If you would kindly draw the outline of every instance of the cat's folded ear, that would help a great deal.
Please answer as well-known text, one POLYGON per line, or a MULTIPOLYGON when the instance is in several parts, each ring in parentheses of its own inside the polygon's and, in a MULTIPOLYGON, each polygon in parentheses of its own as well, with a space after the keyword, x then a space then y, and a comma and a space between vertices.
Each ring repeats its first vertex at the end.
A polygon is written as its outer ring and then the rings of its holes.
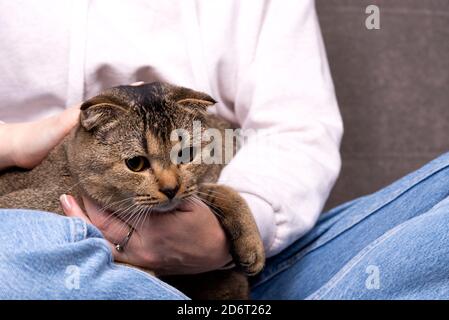
POLYGON ((92 98, 88 100, 81 105, 81 109, 80 122, 82 127, 88 131, 90 131, 102 128, 103 129, 111 128, 117 121, 120 116, 127 112, 126 108, 118 104, 113 98, 108 96, 101 95, 92 98))
POLYGON ((208 94, 183 87, 176 87, 173 91, 172 99, 179 105, 186 107, 193 108, 197 108, 201 109, 205 111, 208 107, 213 105, 217 102, 212 98, 208 94))

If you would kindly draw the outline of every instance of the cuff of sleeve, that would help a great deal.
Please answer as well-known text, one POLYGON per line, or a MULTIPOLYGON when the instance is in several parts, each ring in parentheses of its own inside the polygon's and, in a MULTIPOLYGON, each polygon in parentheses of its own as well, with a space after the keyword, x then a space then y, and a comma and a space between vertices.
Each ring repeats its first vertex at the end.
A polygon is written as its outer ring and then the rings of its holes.
POLYGON ((267 202, 261 198, 255 195, 250 193, 240 192, 239 194, 244 198, 248 205, 252 213, 258 227, 263 242, 267 257, 271 256, 270 255, 270 250, 274 241, 276 230, 276 223, 274 215, 274 211, 271 205, 267 202))

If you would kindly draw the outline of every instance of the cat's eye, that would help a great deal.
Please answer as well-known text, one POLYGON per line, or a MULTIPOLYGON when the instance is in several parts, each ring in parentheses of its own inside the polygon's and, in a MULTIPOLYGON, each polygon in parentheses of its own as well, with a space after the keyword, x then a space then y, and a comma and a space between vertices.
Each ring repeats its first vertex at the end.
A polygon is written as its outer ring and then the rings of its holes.
POLYGON ((128 159, 126 159, 125 162, 127 166, 131 171, 136 172, 140 172, 150 167, 150 165, 148 159, 142 156, 138 156, 128 159))
POLYGON ((183 164, 188 163, 193 161, 196 155, 196 148, 192 146, 184 148, 178 151, 178 164, 183 164))

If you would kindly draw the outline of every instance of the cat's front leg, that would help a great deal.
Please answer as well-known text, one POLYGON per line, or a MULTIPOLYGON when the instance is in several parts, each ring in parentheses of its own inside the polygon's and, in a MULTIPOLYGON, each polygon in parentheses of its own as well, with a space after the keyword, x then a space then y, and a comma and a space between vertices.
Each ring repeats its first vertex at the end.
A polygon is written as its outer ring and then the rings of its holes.
POLYGON ((229 239, 231 244, 231 253, 235 261, 244 271, 247 275, 254 275, 261 271, 265 262, 265 255, 262 241, 257 226, 249 208, 245 201, 236 191, 229 187, 211 183, 205 183, 200 186, 199 195, 204 201, 215 212, 229 239))

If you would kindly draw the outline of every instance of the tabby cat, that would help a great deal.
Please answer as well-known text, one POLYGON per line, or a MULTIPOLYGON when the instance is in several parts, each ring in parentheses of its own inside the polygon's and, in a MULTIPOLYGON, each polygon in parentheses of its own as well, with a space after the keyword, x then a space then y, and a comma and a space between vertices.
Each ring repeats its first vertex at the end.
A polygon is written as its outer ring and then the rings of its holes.
MULTIPOLYGON (((41 164, 29 171, 13 168, 0 173, 0 208, 22 208, 42 210, 63 214, 58 198, 62 194, 71 194, 81 203, 81 196, 87 196, 119 218, 123 212, 149 215, 153 212, 168 214, 183 201, 196 198, 208 204, 217 216, 231 243, 231 251, 236 267, 229 270, 219 270, 196 275, 171 276, 164 279, 194 299, 247 299, 249 293, 247 275, 254 275, 263 268, 265 257, 259 233, 248 206, 238 193, 229 187, 215 183, 223 166, 219 164, 206 164, 194 160, 201 152, 191 143, 178 151, 182 154, 187 149, 190 156, 173 159, 174 146, 183 144, 170 136, 174 129, 183 129, 192 134, 192 121, 200 121, 202 129, 216 128, 222 132, 231 125, 207 112, 207 108, 216 103, 209 95, 189 89, 161 82, 154 82, 135 86, 120 86, 106 90, 82 104, 79 124, 48 156, 41 164)), ((217 152, 225 152, 223 147, 217 152)))

